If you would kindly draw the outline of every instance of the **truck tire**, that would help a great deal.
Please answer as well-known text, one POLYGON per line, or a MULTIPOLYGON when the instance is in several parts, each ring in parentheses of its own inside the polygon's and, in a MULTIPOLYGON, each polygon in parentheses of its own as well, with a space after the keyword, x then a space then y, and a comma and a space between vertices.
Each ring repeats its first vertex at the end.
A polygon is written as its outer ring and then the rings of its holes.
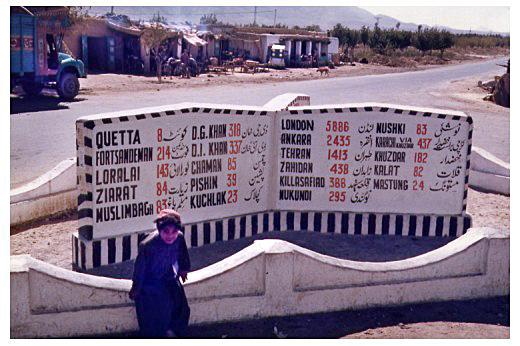
POLYGON ((75 98, 79 91, 80 85, 78 79, 74 73, 67 72, 63 74, 57 84, 57 91, 59 95, 62 99, 70 101, 75 98))
POLYGON ((39 83, 29 82, 24 82, 22 85, 23 90, 27 95, 34 96, 38 95, 42 90, 43 89, 43 85, 39 83))

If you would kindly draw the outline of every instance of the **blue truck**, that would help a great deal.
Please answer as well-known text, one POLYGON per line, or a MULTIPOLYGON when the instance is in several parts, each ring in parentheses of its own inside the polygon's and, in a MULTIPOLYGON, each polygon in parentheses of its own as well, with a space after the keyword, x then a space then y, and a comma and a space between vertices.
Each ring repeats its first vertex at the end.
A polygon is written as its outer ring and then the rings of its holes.
POLYGON ((44 87, 56 89, 60 97, 64 100, 71 100, 75 98, 80 89, 79 78, 86 78, 86 71, 82 61, 62 52, 64 31, 67 25, 67 17, 63 15, 56 15, 45 13, 34 14, 29 11, 25 13, 15 13, 11 10, 10 21, 10 62, 11 92, 16 85, 21 85, 25 93, 29 95, 38 95, 44 87))

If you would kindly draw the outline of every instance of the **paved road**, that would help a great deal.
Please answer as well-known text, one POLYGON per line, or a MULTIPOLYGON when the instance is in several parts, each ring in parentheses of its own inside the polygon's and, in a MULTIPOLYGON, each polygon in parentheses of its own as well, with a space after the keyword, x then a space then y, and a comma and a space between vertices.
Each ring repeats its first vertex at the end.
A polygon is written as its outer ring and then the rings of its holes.
MULTIPOLYGON (((92 114, 191 101, 200 102, 255 105, 261 106, 277 95, 289 92, 304 93, 310 95, 312 104, 337 104, 341 103, 376 102, 395 103, 465 111, 475 118, 474 145, 484 148, 503 160, 509 161, 509 116, 498 116, 487 111, 464 103, 437 97, 432 94, 435 90, 441 90, 454 81, 469 78, 476 80, 490 80, 493 76, 503 73, 503 68, 495 64, 504 63, 505 58, 438 68, 423 71, 394 74, 314 80, 308 81, 231 86, 216 88, 212 87, 180 90, 170 90, 133 93, 129 92, 105 95, 87 95, 74 102, 62 103, 51 97, 40 97, 31 102, 14 98, 11 99, 10 133, 11 161, 11 188, 19 186, 32 180, 52 168, 62 160, 76 155, 75 142, 75 121, 78 117, 92 114)), ((508 115, 508 109, 503 112, 508 115)))

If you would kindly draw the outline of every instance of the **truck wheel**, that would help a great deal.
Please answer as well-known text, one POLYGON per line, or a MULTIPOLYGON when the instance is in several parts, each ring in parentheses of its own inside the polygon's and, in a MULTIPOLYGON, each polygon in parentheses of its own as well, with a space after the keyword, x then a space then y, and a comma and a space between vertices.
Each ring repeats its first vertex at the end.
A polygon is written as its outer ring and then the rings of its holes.
POLYGON ((43 89, 43 85, 38 83, 26 82, 22 84, 23 91, 27 94, 27 95, 34 96, 38 95, 42 90, 43 89))
POLYGON ((64 73, 58 82, 57 89, 59 95, 62 99, 67 100, 72 100, 78 94, 80 85, 78 79, 74 73, 64 73))

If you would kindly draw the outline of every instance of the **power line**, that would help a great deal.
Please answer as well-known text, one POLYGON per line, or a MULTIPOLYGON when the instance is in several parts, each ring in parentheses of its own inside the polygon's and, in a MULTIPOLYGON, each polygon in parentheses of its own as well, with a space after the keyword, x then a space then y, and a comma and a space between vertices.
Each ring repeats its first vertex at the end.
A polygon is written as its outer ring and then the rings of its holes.
POLYGON ((188 13, 178 14, 182 16, 195 15, 203 15, 212 14, 216 15, 231 14, 245 14, 264 13, 272 13, 276 11, 274 10, 267 10, 263 11, 256 11, 242 12, 223 12, 221 13, 209 12, 197 14, 197 13, 188 13))

